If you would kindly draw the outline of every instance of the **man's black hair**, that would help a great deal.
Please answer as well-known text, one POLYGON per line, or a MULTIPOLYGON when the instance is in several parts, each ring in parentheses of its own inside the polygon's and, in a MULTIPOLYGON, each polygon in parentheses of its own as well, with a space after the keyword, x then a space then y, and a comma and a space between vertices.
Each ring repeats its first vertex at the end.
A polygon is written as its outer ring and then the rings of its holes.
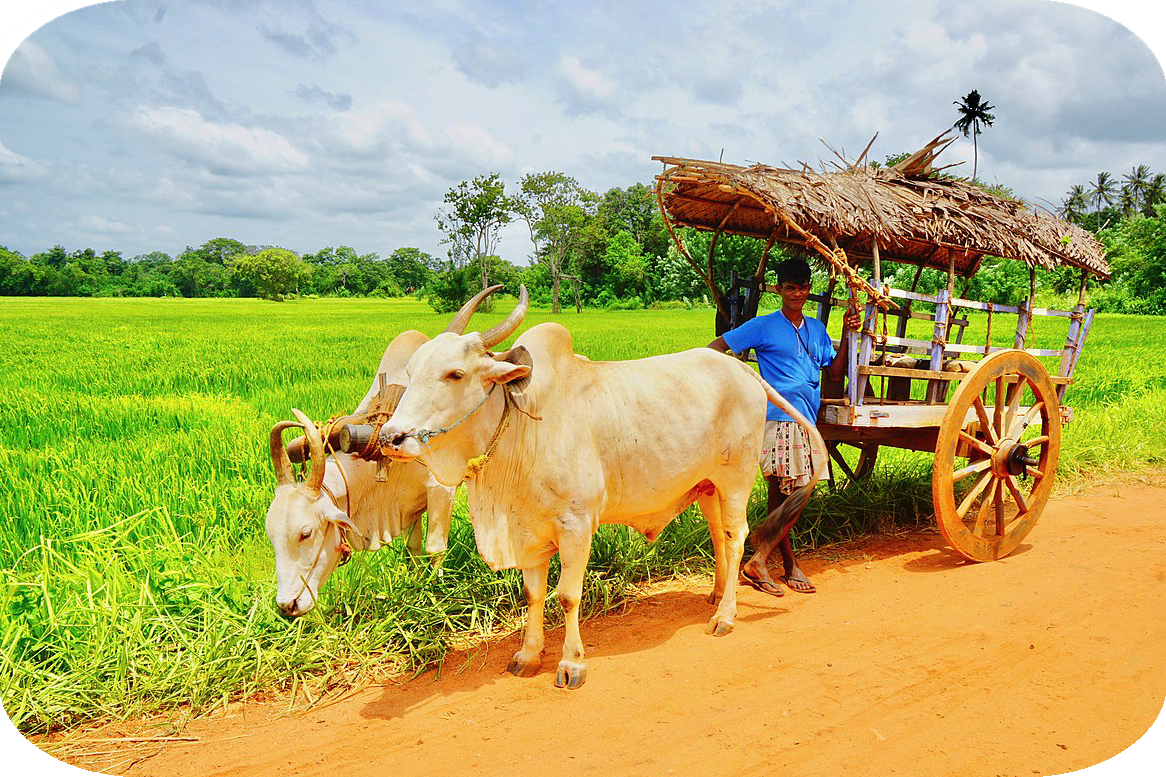
POLYGON ((783 260, 776 268, 777 281, 779 285, 789 282, 802 285, 810 283, 811 279, 811 270, 809 265, 804 259, 796 258, 783 260))

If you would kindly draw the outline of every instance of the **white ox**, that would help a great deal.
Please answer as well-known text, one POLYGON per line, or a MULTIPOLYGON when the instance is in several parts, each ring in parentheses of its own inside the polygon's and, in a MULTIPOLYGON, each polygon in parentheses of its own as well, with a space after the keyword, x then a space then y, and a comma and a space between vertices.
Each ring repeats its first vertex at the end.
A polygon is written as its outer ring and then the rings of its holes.
MULTIPOLYGON (((346 561, 352 550, 375 550, 404 533, 407 548, 413 555, 429 554, 434 564, 440 566, 447 544, 455 486, 442 486, 420 462, 390 462, 385 468, 383 482, 376 479, 377 464, 340 451, 326 457, 322 434, 304 414, 293 408, 297 421, 280 421, 270 433, 270 448, 278 484, 264 524, 275 553, 278 609, 291 618, 312 610, 321 587, 335 568, 346 561), (290 458, 281 438, 284 428, 303 427, 313 466, 304 483, 295 482, 290 458), (421 529, 421 516, 429 514, 424 538, 421 529)), ((376 373, 385 373, 387 384, 403 383, 405 363, 429 337, 411 329, 398 335, 385 350, 376 373)), ((495 287, 472 298, 451 321, 445 332, 460 335, 478 303, 495 287)), ((365 413, 377 394, 380 380, 375 380, 353 415, 365 413)))
MULTIPOLYGON (((557 323, 544 323, 529 329, 502 355, 488 351, 510 334, 442 334, 420 347, 407 364, 408 384, 392 417, 381 429, 379 441, 385 454, 400 461, 423 461, 439 482, 452 486, 466 480, 469 511, 479 552, 492 569, 520 567, 530 610, 523 645, 510 661, 509 672, 522 677, 538 673, 544 644, 543 615, 549 560, 557 550, 562 564, 557 594, 566 616, 566 633, 555 685, 576 688, 585 681, 584 647, 579 634, 579 604, 593 534, 602 523, 628 524, 652 539, 687 506, 697 501, 708 523, 715 554, 715 580, 710 602, 719 603, 708 631, 719 636, 732 631, 736 609, 736 582, 747 529, 746 504, 755 480, 767 399, 791 414, 822 444, 815 428, 745 364, 707 348, 631 361, 593 362, 573 354, 570 333, 557 323)), ((800 507, 820 472, 815 471, 813 481, 787 502, 800 507)), ((525 289, 511 318, 516 329, 526 305, 525 289)))

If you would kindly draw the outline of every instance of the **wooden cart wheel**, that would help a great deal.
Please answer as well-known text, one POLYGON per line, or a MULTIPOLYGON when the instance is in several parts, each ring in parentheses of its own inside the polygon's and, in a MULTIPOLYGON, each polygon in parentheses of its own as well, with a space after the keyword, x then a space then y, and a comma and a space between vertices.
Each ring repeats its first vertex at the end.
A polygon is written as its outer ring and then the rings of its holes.
POLYGON ((968 560, 987 561, 1005 557, 1015 549, 1034 526, 1051 492, 1060 448, 1061 427, 1060 408, 1056 392, 1045 368, 1036 358, 1018 349, 993 353, 980 362, 955 388, 938 434, 932 479, 933 501, 938 528, 954 550, 968 560))
POLYGON ((828 460, 831 484, 834 489, 844 488, 856 482, 860 482, 868 478, 874 469, 879 447, 878 443, 868 442, 845 442, 834 440, 827 440, 826 446, 830 461, 828 460), (854 465, 849 464, 843 453, 849 450, 858 450, 858 458, 854 465))

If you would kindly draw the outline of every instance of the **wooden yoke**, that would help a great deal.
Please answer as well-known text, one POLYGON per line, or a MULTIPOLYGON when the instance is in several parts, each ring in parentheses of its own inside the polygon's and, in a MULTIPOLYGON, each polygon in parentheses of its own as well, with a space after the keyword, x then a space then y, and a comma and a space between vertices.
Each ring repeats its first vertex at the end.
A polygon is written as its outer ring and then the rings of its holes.
MULTIPOLYGON (((406 387, 399 384, 387 384, 385 373, 378 373, 378 391, 363 412, 335 418, 323 423, 317 423, 324 436, 325 450, 352 453, 365 460, 379 461, 382 457, 376 442, 380 428, 393 414, 406 387)), ((289 458, 296 463, 302 463, 308 456, 305 438, 301 436, 290 441, 287 446, 289 458)))

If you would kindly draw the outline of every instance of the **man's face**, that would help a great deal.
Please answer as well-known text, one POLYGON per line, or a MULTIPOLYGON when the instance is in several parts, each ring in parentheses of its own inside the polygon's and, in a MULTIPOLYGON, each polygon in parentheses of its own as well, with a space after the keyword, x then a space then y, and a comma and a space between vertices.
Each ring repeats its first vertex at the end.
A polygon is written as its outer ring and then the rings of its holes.
POLYGON ((779 285, 779 294, 783 302, 783 308, 788 310, 801 311, 811 290, 811 283, 801 284, 789 281, 785 281, 779 285))

